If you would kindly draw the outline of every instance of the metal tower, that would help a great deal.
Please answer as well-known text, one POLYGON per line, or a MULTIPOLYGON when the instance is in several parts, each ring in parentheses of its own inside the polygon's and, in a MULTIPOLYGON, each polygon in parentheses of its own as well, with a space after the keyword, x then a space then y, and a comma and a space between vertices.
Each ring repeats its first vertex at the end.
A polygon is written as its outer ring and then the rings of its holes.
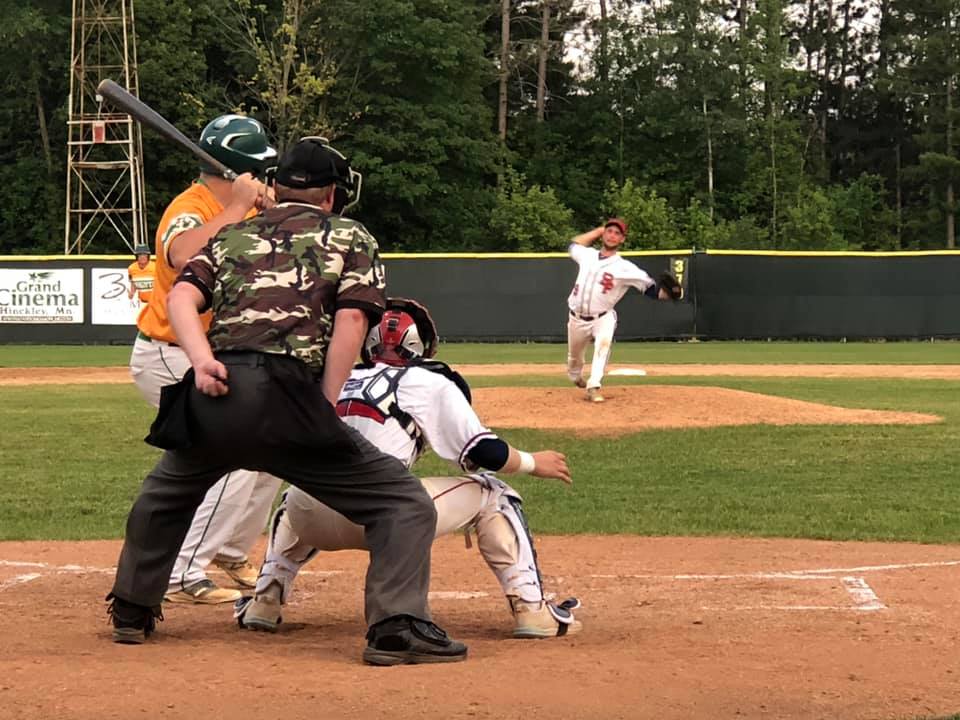
POLYGON ((136 48, 134 25, 133 0, 73 0, 70 91, 67 146, 66 211, 64 253, 131 253, 137 245, 146 244, 141 133, 139 126, 131 117, 104 106, 95 89, 102 80, 108 77, 138 96, 136 48))

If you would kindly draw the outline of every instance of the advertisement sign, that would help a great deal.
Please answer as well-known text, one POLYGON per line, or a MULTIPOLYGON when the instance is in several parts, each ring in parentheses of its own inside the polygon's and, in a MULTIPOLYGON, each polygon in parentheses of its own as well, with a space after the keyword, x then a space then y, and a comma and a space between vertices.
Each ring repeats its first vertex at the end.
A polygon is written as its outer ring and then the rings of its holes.
POLYGON ((42 324, 83 323, 84 317, 83 288, 84 290, 83 269, 0 269, 0 323, 33 323, 42 324))
POLYGON ((91 321, 93 325, 135 325, 141 304, 135 291, 133 299, 129 298, 130 284, 127 270, 123 268, 102 268, 92 267, 91 272, 91 321))

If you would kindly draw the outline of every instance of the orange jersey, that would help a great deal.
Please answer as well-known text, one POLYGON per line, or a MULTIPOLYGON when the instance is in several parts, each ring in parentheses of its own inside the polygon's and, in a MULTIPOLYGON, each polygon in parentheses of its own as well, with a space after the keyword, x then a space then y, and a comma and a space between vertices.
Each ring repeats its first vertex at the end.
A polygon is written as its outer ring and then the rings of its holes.
MULTIPOLYGON (((156 267, 153 289, 149 302, 141 311, 137 323, 138 329, 151 338, 168 342, 176 342, 176 337, 170 325, 166 305, 168 296, 178 275, 178 271, 169 266, 168 251, 171 243, 179 234, 207 223, 224 209, 209 188, 201 182, 195 182, 175 198, 166 209, 157 228, 155 241, 156 267)), ((205 332, 209 329, 211 315, 208 311, 201 318, 205 332)), ((252 209, 248 217, 257 213, 252 209)))
POLYGON ((139 298, 142 303, 148 303, 154 283, 155 267, 155 261, 151 260, 142 269, 136 261, 130 264, 128 268, 128 275, 132 285, 138 293, 139 298))

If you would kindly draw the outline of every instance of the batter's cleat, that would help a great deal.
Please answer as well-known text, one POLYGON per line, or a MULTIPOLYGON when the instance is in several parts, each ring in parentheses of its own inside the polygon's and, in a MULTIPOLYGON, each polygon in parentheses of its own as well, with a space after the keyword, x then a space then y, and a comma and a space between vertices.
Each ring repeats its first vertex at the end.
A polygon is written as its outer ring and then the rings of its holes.
POLYGON ((582 389, 586 387, 586 381, 581 377, 572 380, 573 384, 577 387, 582 389))
POLYGON ((512 636, 523 639, 535 639, 566 636, 578 633, 582 628, 582 624, 574 618, 572 611, 581 605, 577 598, 567 599, 558 605, 545 600, 533 602, 524 601, 514 597, 508 597, 515 624, 512 636))
POLYGON ((236 583, 242 587, 247 588, 255 588, 258 576, 258 569, 249 562, 249 560, 233 561, 218 558, 214 558, 212 564, 222 570, 236 583))
POLYGON ((113 600, 106 610, 111 619, 113 626, 112 638, 114 642, 122 644, 142 644, 148 636, 155 631, 157 621, 164 620, 160 607, 152 608, 143 606, 128 602, 111 594, 107 596, 107 600, 113 600))
POLYGON ((281 587, 279 583, 272 582, 265 591, 252 597, 243 597, 235 603, 234 616, 237 620, 240 627, 249 630, 275 633, 282 621, 281 612, 281 587))
POLYGON ((588 401, 597 403, 604 402, 604 398, 600 391, 599 387, 595 388, 587 388, 587 399, 588 401))
POLYGON ((168 592, 164 597, 165 601, 173 603, 196 604, 218 604, 234 602, 241 598, 242 594, 239 590, 220 588, 207 578, 176 591, 168 592))
POLYGON ((369 665, 388 666, 408 664, 443 663, 458 662, 466 659, 468 651, 467 646, 449 638, 445 632, 433 623, 421 620, 405 615, 400 615, 385 620, 370 627, 366 636, 368 644, 363 653, 363 661, 369 665))

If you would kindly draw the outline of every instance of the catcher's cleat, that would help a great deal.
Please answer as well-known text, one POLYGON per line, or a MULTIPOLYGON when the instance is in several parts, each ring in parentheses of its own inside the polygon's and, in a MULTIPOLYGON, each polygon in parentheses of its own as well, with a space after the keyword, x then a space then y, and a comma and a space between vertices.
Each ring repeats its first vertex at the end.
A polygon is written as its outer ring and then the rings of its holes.
POLYGON ((282 621, 281 612, 281 587, 279 583, 272 582, 265 591, 253 597, 244 597, 235 602, 234 616, 237 620, 239 627, 255 631, 275 633, 282 621))
POLYGON ((604 398, 600 391, 600 388, 587 388, 587 399, 588 401, 597 403, 604 402, 604 398))
POLYGON ((106 611, 110 617, 113 625, 112 638, 114 642, 122 644, 142 644, 148 636, 155 631, 157 621, 164 620, 160 607, 151 608, 128 602, 111 594, 107 596, 107 600, 112 600, 106 611))
POLYGON ((234 561, 218 558, 214 558, 212 564, 222 570, 236 583, 242 587, 247 588, 255 588, 258 576, 258 569, 247 560, 239 561, 234 561))
POLYGON ((582 628, 582 624, 574 618, 572 611, 581 605, 577 598, 570 598, 557 605, 548 601, 527 602, 514 597, 508 598, 515 622, 513 637, 524 639, 536 639, 554 637, 561 637, 578 633, 582 628))
POLYGON ((367 634, 368 644, 363 653, 363 660, 366 664, 385 666, 408 664, 439 663, 458 662, 466 659, 468 650, 466 645, 449 638, 446 633, 435 624, 408 616, 402 615, 389 618, 370 627, 367 634))
POLYGON ((173 603, 198 604, 219 604, 238 601, 243 595, 237 590, 220 588, 207 578, 177 591, 169 592, 163 597, 165 601, 173 603))

